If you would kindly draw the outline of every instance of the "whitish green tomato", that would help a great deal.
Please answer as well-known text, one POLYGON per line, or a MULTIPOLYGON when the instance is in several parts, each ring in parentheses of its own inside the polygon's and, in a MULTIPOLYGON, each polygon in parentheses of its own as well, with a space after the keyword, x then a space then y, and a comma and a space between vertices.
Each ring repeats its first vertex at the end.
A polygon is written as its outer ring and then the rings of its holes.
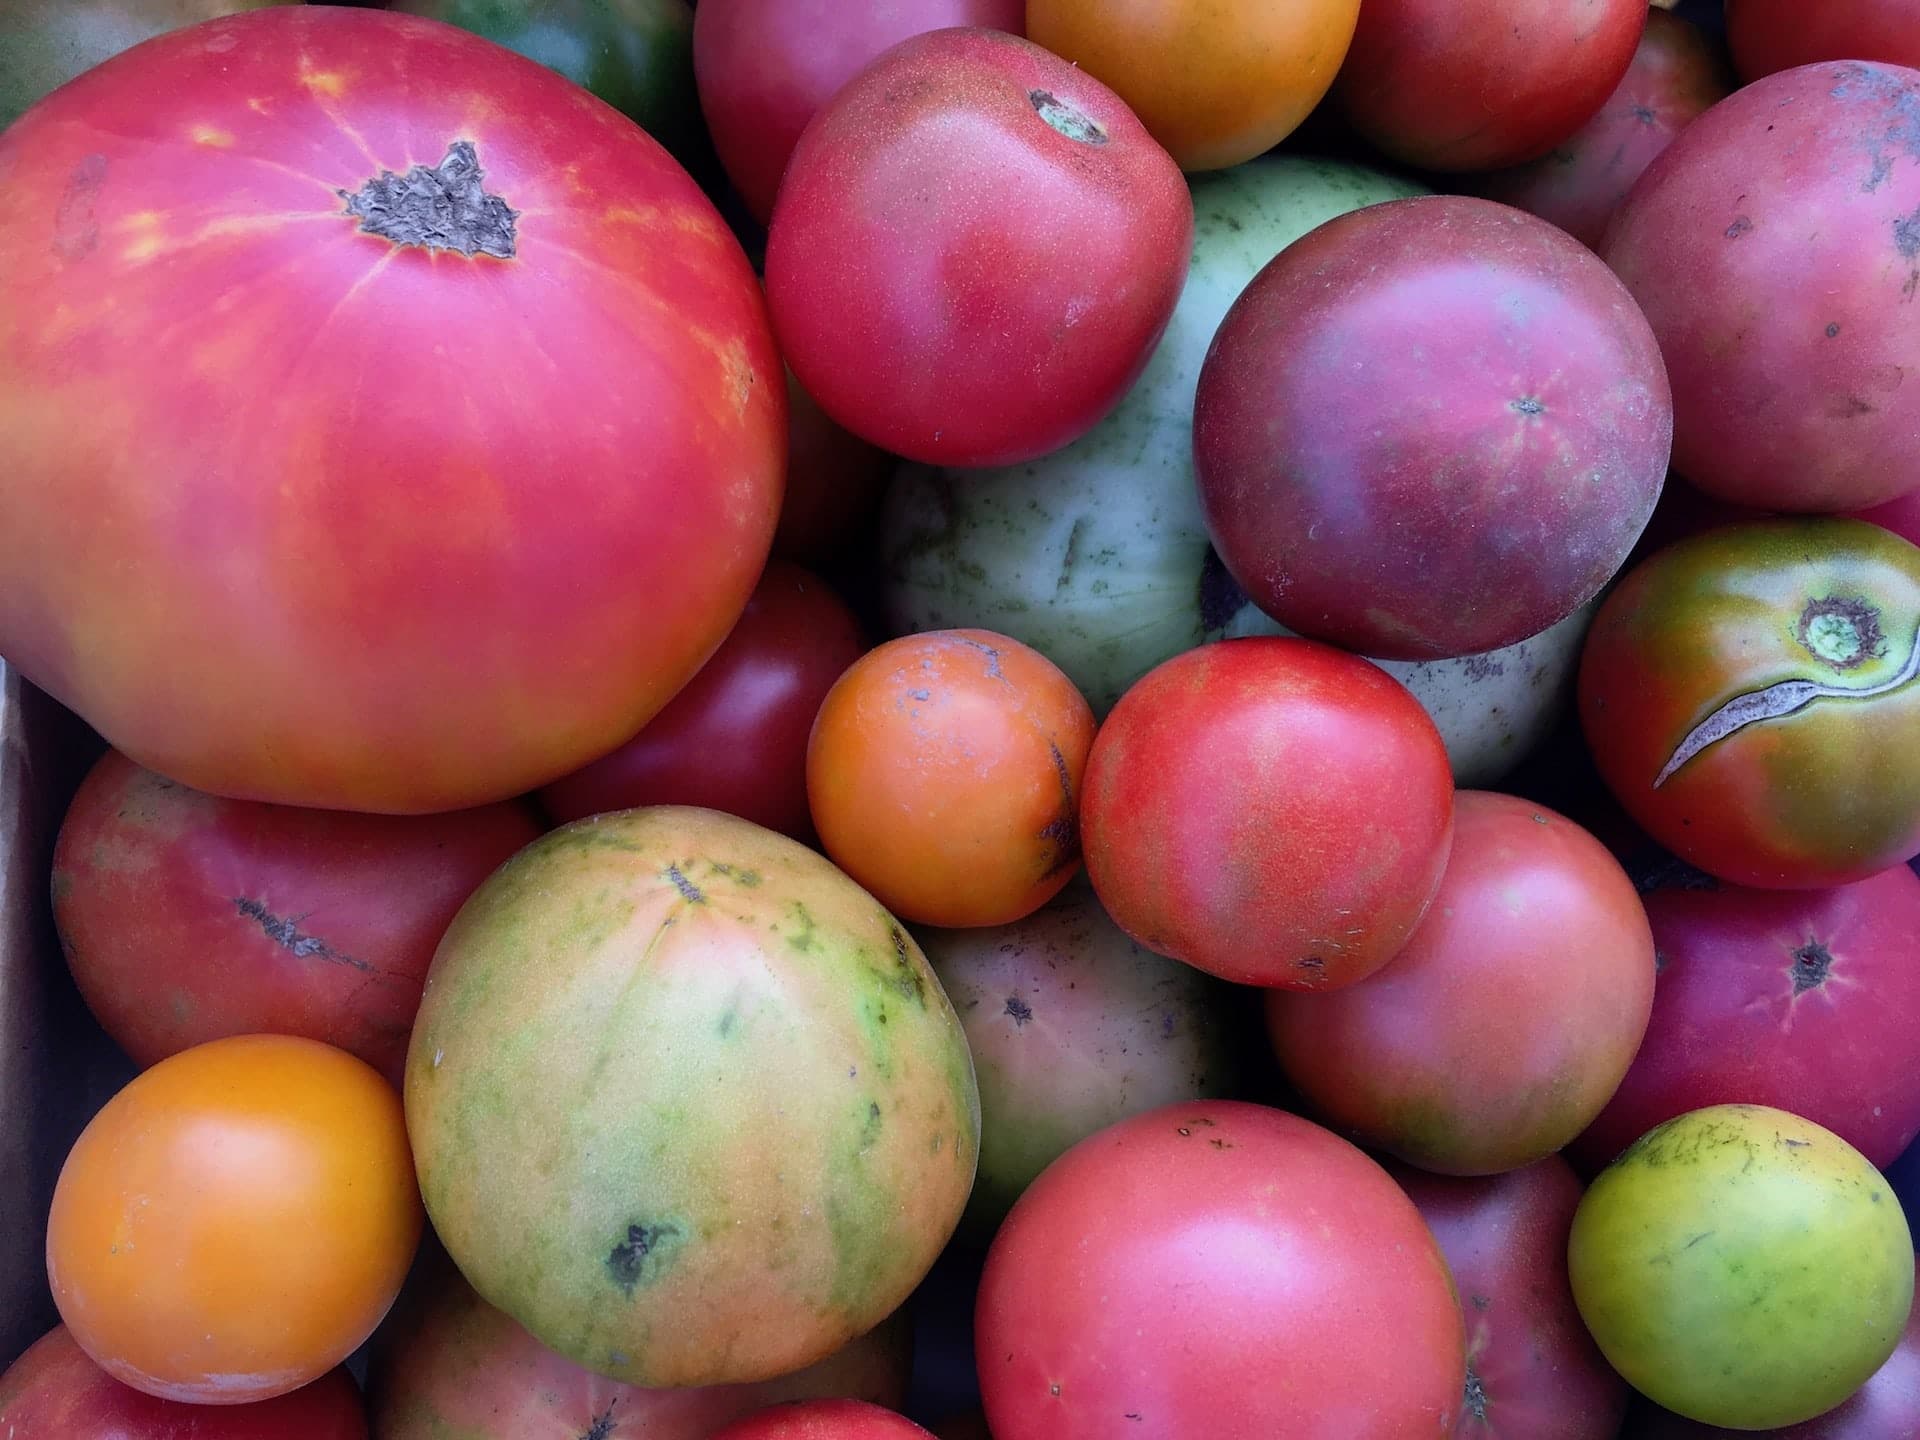
POLYGON ((1914 1297, 1912 1237, 1897 1198, 1879 1171, 1837 1135, 1798 1116, 1765 1106, 1723 1105, 1691 1111, 1648 1132, 1593 1181, 1578 1209, 1569 1240, 1569 1272, 1580 1313, 1607 1360, 1636 1388, 1662 1406, 1706 1424, 1741 1430, 1772 1430, 1816 1417, 1842 1403, 1882 1366, 1900 1340, 1914 1297))
POLYGON ((959 627, 991 628, 1033 646, 1067 673, 1102 716, 1133 681, 1164 660, 1215 635, 1245 599, 1210 556, 1192 468, 1192 411, 1199 370, 1216 330, 1239 293, 1282 248, 1327 220, 1364 206, 1426 192, 1408 182, 1350 164, 1287 155, 1192 179, 1195 214, 1194 251, 1186 285, 1169 327, 1142 377, 1110 416, 1073 445, 1023 466, 961 472, 908 465, 896 478, 884 506, 881 541, 887 615, 896 633, 959 627))

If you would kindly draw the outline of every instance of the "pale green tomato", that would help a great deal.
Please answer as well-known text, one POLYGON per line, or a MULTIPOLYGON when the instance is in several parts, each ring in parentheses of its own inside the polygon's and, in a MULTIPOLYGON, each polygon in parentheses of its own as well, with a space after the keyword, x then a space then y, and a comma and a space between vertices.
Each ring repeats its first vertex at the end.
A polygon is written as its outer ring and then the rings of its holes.
POLYGON ((1102 716, 1131 683, 1157 664, 1213 636, 1245 599, 1210 557, 1192 465, 1192 410, 1199 372, 1212 338, 1236 297, 1282 248, 1331 218, 1368 205, 1426 192, 1409 182, 1350 164, 1288 155, 1264 158, 1226 172, 1192 178, 1196 236, 1186 285, 1168 329, 1140 380, 1111 415, 1072 446, 1025 465, 991 471, 903 467, 884 502, 881 541, 887 618, 896 633, 958 627, 989 628, 1030 644, 1066 671, 1102 716))
POLYGON ((1879 1170, 1832 1132, 1783 1110, 1751 1105, 1720 1105, 1692 1111, 1649 1131, 1594 1180, 1576 1214, 1569 1241, 1569 1273, 1578 1310, 1606 1358, 1629 1383, 1660 1405, 1705 1424, 1740 1430, 1770 1430, 1806 1421, 1841 1404, 1882 1366, 1899 1343, 1915 1293, 1912 1237, 1897 1198, 1879 1170))

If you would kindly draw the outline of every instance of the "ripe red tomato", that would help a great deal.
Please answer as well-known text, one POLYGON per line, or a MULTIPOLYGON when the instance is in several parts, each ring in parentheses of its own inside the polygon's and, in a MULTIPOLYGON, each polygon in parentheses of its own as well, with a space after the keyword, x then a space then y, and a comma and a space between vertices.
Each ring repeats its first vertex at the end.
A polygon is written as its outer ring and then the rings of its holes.
POLYGON ((1110 1440, 1133 1433, 1161 1440, 1272 1440, 1281 1436, 1338 1436, 1342 1440, 1437 1440, 1449 1433, 1464 1396, 1464 1341, 1461 1314, 1445 1261, 1416 1208, 1378 1165, 1345 1141, 1293 1115, 1243 1102, 1202 1102, 1152 1110, 1089 1137, 1056 1161, 1016 1205, 989 1252, 975 1316, 985 1414, 996 1440, 1110 1440))
POLYGON ((619 749, 543 789, 540 798, 557 822, 640 805, 689 805, 725 811, 805 841, 813 836, 805 784, 808 737, 823 698, 839 678, 867 649, 858 619, 822 581, 800 568, 775 561, 767 569, 736 626, 711 660, 648 726, 619 749))
POLYGON ((162 1061, 130 1082, 89 1123, 66 1158, 52 1199, 46 1262, 55 1303, 78 1344, 114 1378, 165 1399, 235 1405, 285 1394, 324 1375, 364 1342, 390 1307, 412 1261, 424 1221, 399 1096, 373 1069, 342 1051, 301 1038, 255 1035, 213 1041, 162 1061))
POLYGON ((368 1425, 358 1386, 345 1368, 336 1368, 307 1386, 273 1398, 242 1405, 193 1405, 156 1397, 116 1381, 88 1357, 65 1326, 58 1326, 28 1349, 0 1377, 0 1435, 19 1440, 368 1440, 368 1425))
POLYGON ((57 931, 76 984, 105 1031, 142 1067, 209 1040, 254 1032, 303 1036, 347 1049, 399 1084, 425 975, 441 936, 462 903, 487 875, 542 832, 530 806, 516 802, 429 816, 376 816, 220 799, 164 779, 110 749, 82 783, 65 817, 54 855, 52 894, 57 931))
POLYGON ((1333 95, 1355 130, 1388 154, 1406 163, 1437 171, 1468 171, 1514 165, 1541 156, 1590 121, 1625 74, 1647 18, 1645 0, 1413 0, 1366 0, 1333 95))
POLYGON ((1558 814, 1512 796, 1467 790, 1456 798, 1453 844, 1439 891, 1406 945, 1383 969, 1334 995, 1268 994, 1268 1020, 1277 1055, 1289 1079, 1330 1125, 1412 1164, 1446 1175, 1489 1175, 1527 1165, 1559 1150, 1590 1124, 1619 1084, 1646 1032, 1655 986, 1654 946, 1645 911, 1625 870, 1596 838, 1558 814))
POLYGON ((932 1440, 927 1431, 894 1412, 856 1400, 814 1400, 780 1405, 736 1422, 715 1433, 710 1440, 932 1440))
POLYGON ((982 26, 1020 34, 1023 23, 1024 0, 891 0, 887 4, 848 3, 844 0, 705 0, 694 13, 693 58, 702 109, 723 166, 752 215, 763 224, 770 218, 781 178, 804 127, 829 98, 884 51, 916 34, 957 26, 982 26))
POLYGON ((1403 686, 1367 661, 1316 643, 1293 638, 1261 637, 1220 642, 1183 653, 1153 670, 1121 698, 1096 738, 1088 765, 1081 821, 1090 879, 1112 918, 1143 946, 1238 983, 1311 990, 1336 990, 1378 970, 1405 944, 1439 885, 1451 838, 1454 788, 1443 741, 1428 714, 1403 686))
POLYGON ((1567 1241, 1582 1192, 1581 1182, 1563 1159, 1551 1156, 1492 1179, 1447 1179, 1397 1165, 1389 1170, 1420 1211, 1445 1256, 1459 1294, 1467 1332, 1467 1377, 1464 1408, 1452 1433, 1456 1440, 1616 1440, 1631 1392, 1606 1363, 1585 1328, 1573 1298, 1567 1270, 1567 1241))
POLYGON ((766 556, 777 516, 785 430, 784 386, 761 295, 741 248, 687 174, 638 128, 552 71, 461 30, 411 16, 337 6, 285 6, 212 21, 136 47, 49 97, 0 136, 0 651, 144 766, 214 794, 332 808, 409 813, 479 805, 542 785, 631 736, 691 677, 738 617, 766 556))
POLYGON ((1095 728, 1090 706, 1061 671, 1036 651, 1006 637, 979 629, 907 635, 876 648, 841 676, 819 709, 807 752, 807 784, 814 821, 827 855, 893 913, 910 922, 950 927, 1009 924, 1032 913, 1063 888, 1080 866, 1079 812, 1082 780, 1095 728))
POLYGON ((1660 967, 1646 1039, 1616 1093, 1569 1153, 1586 1168, 1596 1171, 1653 1126, 1693 1109, 1735 1101, 1788 1109, 1837 1133, 1883 1170, 1920 1134, 1920 1068, 1910 1063, 1920 1016, 1920 878, 1902 864, 1863 881, 1835 889, 1778 892, 1717 885, 1696 875, 1676 876, 1644 897, 1660 967))
POLYGON ((1181 294, 1192 236, 1192 202, 1180 172, 1119 98, 1089 75, 1022 38, 982 29, 953 29, 918 37, 895 47, 836 94, 809 126, 796 149, 773 216, 766 258, 766 287, 780 342, 799 380, 834 420, 890 452, 934 464, 982 467, 1016 463, 1062 447, 1110 412, 1144 367, 1181 294))
POLYGON ((1630 571, 1603 603, 1585 642, 1578 684, 1581 724, 1599 772, 1626 812, 1667 850, 1723 881, 1770 888, 1823 888, 1863 879, 1920 853, 1920 751, 1911 743, 1920 710, 1920 549, 1879 526, 1848 519, 1789 519, 1723 526, 1667 546, 1630 571))
POLYGON ((1821 61, 1867 60, 1920 68, 1920 0, 1830 0, 1818 5, 1807 5, 1798 0, 1726 0, 1725 17, 1727 36, 1736 68, 1749 83, 1778 71, 1821 61))

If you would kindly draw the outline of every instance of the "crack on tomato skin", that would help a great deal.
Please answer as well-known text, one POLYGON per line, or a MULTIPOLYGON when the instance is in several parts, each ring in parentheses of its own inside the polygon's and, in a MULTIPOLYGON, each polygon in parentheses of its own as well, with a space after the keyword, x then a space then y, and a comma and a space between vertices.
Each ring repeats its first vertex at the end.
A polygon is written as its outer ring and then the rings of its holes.
POLYGON ((1039 118, 1060 134, 1071 140, 1093 146, 1105 146, 1109 138, 1105 130, 1098 122, 1070 103, 1043 89, 1035 89, 1028 92, 1029 101, 1039 118))
POLYGON ((288 918, 274 915, 265 904, 249 897, 235 897, 232 902, 239 914, 255 922, 269 938, 299 958, 318 958, 369 974, 376 973, 376 967, 369 962, 336 950, 327 942, 319 937, 299 931, 298 920, 306 917, 288 918))
POLYGON ((1463 1401, 1467 1414, 1479 1421, 1485 1421, 1487 1410, 1487 1398, 1483 1382, 1469 1366, 1466 1376, 1463 1401))
POLYGON ((1793 961, 1788 971, 1793 983, 1793 992, 1796 997, 1823 985, 1827 980, 1834 958, 1829 950, 1819 940, 1812 940, 1792 952, 1793 961))
POLYGON ((486 192, 474 142, 456 138, 438 166, 413 165, 403 177, 385 169, 353 192, 342 189, 337 192, 346 203, 345 214, 360 219, 359 231, 392 241, 397 247, 453 251, 470 258, 479 253, 498 259, 513 259, 517 251, 517 223, 521 213, 510 208, 502 197, 486 192))
POLYGON ((625 1237, 612 1248, 604 1263, 612 1282, 630 1299, 637 1288, 657 1278, 671 1258, 671 1253, 683 1237, 679 1226, 669 1222, 650 1224, 635 1222, 628 1225, 625 1237))
POLYGON ((1858 701, 1874 698, 1902 689, 1920 676, 1920 630, 1916 631, 1914 644, 1899 672, 1880 684, 1858 688, 1808 680, 1788 680, 1732 698, 1701 721, 1681 741, 1653 781, 1652 788, 1659 789, 1686 764, 1712 746, 1751 725, 1792 715, 1821 699, 1858 701))
POLYGON ((608 1403, 606 1409, 592 1419, 587 1430, 581 1433, 580 1440, 609 1440, 613 1433, 615 1424, 614 1411, 618 1403, 617 1398, 608 1403))

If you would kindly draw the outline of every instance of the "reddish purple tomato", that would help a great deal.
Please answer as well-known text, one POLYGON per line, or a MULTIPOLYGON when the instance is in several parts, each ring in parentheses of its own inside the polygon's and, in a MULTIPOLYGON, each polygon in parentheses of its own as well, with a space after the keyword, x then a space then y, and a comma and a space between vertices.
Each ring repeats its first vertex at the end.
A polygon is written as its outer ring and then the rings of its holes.
POLYGON ((56 846, 51 890, 58 933, 77 986, 107 1033, 143 1068, 207 1040, 259 1032, 307 1037, 348 1050, 398 1082, 429 962, 452 916, 489 873, 542 833, 531 807, 518 802, 426 816, 377 816, 222 799, 175 783, 108 750, 75 793, 56 846))
POLYGON ((1920 386, 1904 382, 1920 372, 1920 328, 1911 323, 1920 267, 1920 70, 1845 61, 1804 67, 1757 81, 1701 115, 1651 166, 1616 215, 1601 251, 1644 310, 1665 356, 1674 396, 1674 468, 1705 492, 1758 509, 1818 512, 1864 509, 1895 498, 1920 484, 1920 386))
POLYGON ((1647 25, 1626 75, 1592 120, 1537 161, 1482 176, 1471 188, 1482 197, 1513 205, 1558 226, 1596 250, 1609 220, 1639 176, 1691 120, 1729 93, 1735 84, 1717 47, 1696 27, 1665 10, 1650 10, 1647 25))
MULTIPOLYGON (((1817 1418, 1764 1434, 1774 1440, 1920 1440, 1920 1306, 1915 1307, 1894 1353, 1858 1392, 1838 1407, 1817 1418)), ((1643 1402, 1634 1410, 1634 1419, 1626 1434, 1630 1440, 1751 1440, 1755 1432, 1729 1430, 1686 1419, 1643 1402)))
POLYGON ((809 125, 793 156, 773 217, 766 256, 766 287, 782 348, 801 383, 839 424, 888 451, 933 465, 1008 466, 1062 448, 1109 412, 1140 373, 1169 319, 1185 279, 1193 226, 1190 194, 1175 163, 1113 92, 1084 72, 1022 38, 984 29, 949 29, 904 41, 837 93, 809 125))
POLYGON ((1354 129, 1390 156, 1410 164, 1437 171, 1468 171, 1515 165, 1538 157, 1588 123, 1626 73, 1649 11, 1642 0, 1367 0, 1333 94, 1354 129))
POLYGON ((1372 1440, 1441 1440, 1461 1409, 1465 1373, 1462 1316, 1445 1262, 1417 1209, 1377 1163, 1334 1134, 1291 1114, 1243 1102, 1207 1102, 1162 1107, 1084 1139, 1048 1168, 1015 1206, 989 1251, 976 1307, 976 1345, 985 1413, 995 1440, 1108 1440, 1133 1435, 1163 1440, 1271 1440, 1285 1436, 1372 1440))
POLYGON ((1409 1163, 1443 1174, 1486 1175, 1511 1170, 1556 1152, 1592 1122, 1624 1075, 1647 1028, 1655 981, 1654 944, 1633 882, 1606 848, 1585 830, 1552 811, 1512 796, 1464 790, 1456 798, 1453 846, 1438 893, 1405 948, 1378 973, 1333 995, 1268 994, 1268 1022, 1278 1058, 1290 1081, 1329 1124, 1409 1163))
POLYGON ((1626 290, 1592 253, 1553 226, 1505 206, 1463 196, 1425 196, 1370 206, 1327 222, 1278 254, 1237 299, 1217 332, 1200 375, 1195 410, 1194 454, 1206 524, 1226 568, 1259 608, 1294 631, 1381 659, 1435 659, 1503 648, 1545 630, 1591 599, 1620 566, 1650 517, 1664 480, 1671 439, 1670 398, 1657 344, 1626 290))
POLYGON ((1644 1045, 1614 1096, 1570 1153, 1583 1167, 1595 1171, 1653 1126, 1691 1110, 1722 1103, 1753 1103, 1787 1109, 1835 1132, 1880 1167, 1887 1167, 1920 1132, 1920 1067, 1913 1063, 1920 1008, 1920 876, 1898 864, 1869 879, 1835 889, 1778 891, 1722 886, 1693 874, 1644 897, 1661 966, 1644 1045))
POLYGON ((1856 512, 1854 518, 1863 519, 1892 531, 1914 544, 1920 545, 1920 489, 1876 507, 1856 512))
POLYGON ((1736 69, 1749 82, 1779 71, 1822 61, 1869 60, 1920 68, 1920 0, 1822 0, 1814 5, 1802 0, 1727 0, 1725 11, 1727 36, 1736 69))
POLYGON ((930 1433, 895 1412, 860 1401, 843 1399, 795 1402, 766 1409, 715 1432, 710 1440, 931 1440, 930 1433))
POLYGON ((836 680, 867 648, 856 616, 822 581, 798 567, 776 561, 767 568, 742 617, 713 658, 649 725, 619 749, 540 791, 543 804, 557 822, 645 805, 687 805, 723 811, 807 842, 812 836, 805 773, 808 737, 821 702, 836 680))
POLYGON ((360 1393, 348 1371, 339 1367, 302 1388, 265 1401, 236 1405, 201 1405, 161 1399, 120 1383, 92 1362, 64 1325, 56 1327, 22 1354, 0 1377, 0 1435, 19 1440, 367 1440, 368 1427, 360 1393))
POLYGON ((1567 1273, 1566 1246, 1583 1187, 1571 1168, 1558 1155, 1490 1179, 1441 1178, 1402 1166, 1389 1167, 1430 1227, 1451 1269, 1467 1325, 1467 1376, 1464 1408, 1452 1433, 1456 1440, 1615 1440, 1631 1393, 1594 1345, 1576 1307, 1567 1273))
POLYGON ((1288 636, 1222 641, 1182 653, 1148 673, 1123 696, 1097 734, 1085 773, 1080 816, 1084 857, 1092 884, 1110 916, 1142 946, 1236 983, 1319 991, 1339 989, 1377 971, 1407 942, 1439 884, 1452 833, 1454 787, 1443 741, 1428 714, 1403 686, 1374 665, 1326 646, 1288 636))
POLYGON ((804 127, 827 100, 884 51, 903 40, 928 31, 957 26, 980 26, 1021 34, 1024 24, 1024 0, 859 0, 707 0, 695 10, 693 61, 701 105, 717 151, 731 181, 754 217, 764 225, 770 217, 781 178, 804 127))
POLYGON ((816 567, 840 558, 866 537, 894 465, 890 457, 833 422, 787 371, 789 410, 788 464, 784 500, 773 544, 773 556, 816 567))

